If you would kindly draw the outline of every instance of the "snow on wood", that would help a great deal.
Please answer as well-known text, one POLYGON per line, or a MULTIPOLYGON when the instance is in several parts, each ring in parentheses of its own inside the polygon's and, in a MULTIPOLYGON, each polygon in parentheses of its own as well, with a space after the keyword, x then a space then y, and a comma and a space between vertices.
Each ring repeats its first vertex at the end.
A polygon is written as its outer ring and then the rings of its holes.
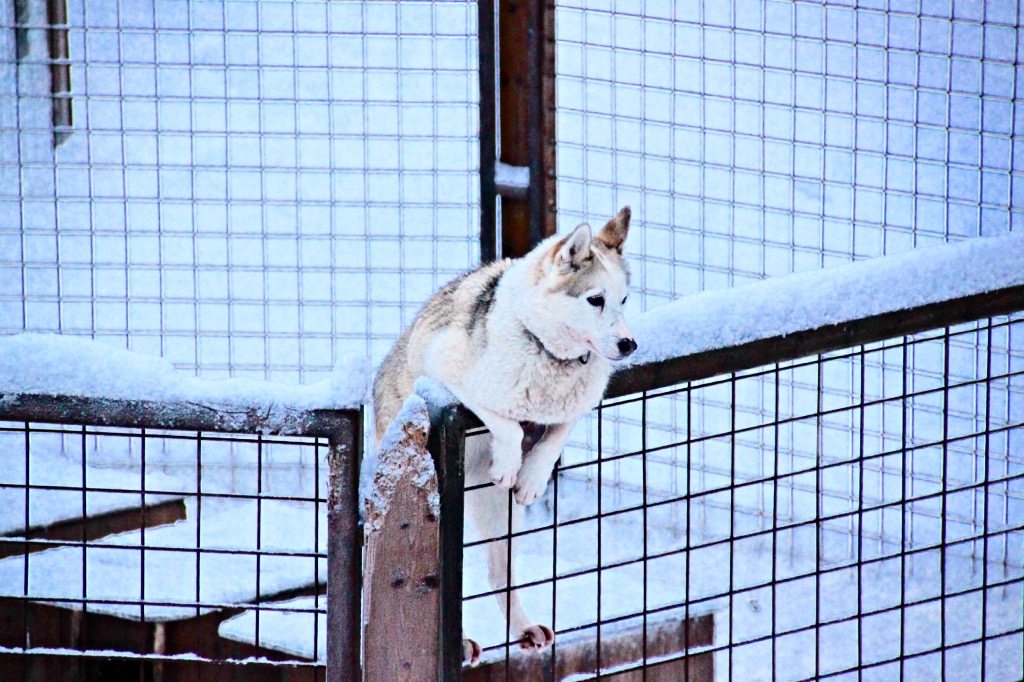
POLYGON ((314 383, 298 386, 241 378, 206 380, 177 371, 167 360, 112 347, 89 339, 51 334, 24 333, 0 338, 0 413, 35 396, 116 401, 140 401, 168 405, 175 404, 193 407, 198 413, 211 412, 218 414, 216 422, 226 430, 240 430, 241 424, 253 424, 264 432, 295 433, 304 414, 314 410, 357 409, 364 401, 367 391, 369 372, 365 358, 353 355, 342 357, 329 378, 314 383))
POLYGON ((981 238, 837 267, 791 275, 739 287, 693 295, 650 310, 631 322, 639 349, 617 368, 621 369, 813 329, 1016 286, 1024 285, 1024 237, 1012 235, 995 238, 981 238))
POLYGON ((276 666, 293 668, 297 665, 295 661, 287 661, 273 660, 262 657, 251 657, 225 660, 205 657, 190 653, 168 654, 145 653, 108 649, 90 649, 86 650, 56 647, 18 647, 0 646, 0 654, 30 654, 38 656, 65 656, 71 658, 125 659, 134 660, 182 662, 207 662, 219 664, 229 663, 233 665, 245 665, 276 666))
POLYGON ((327 545, 327 522, 321 510, 317 537, 313 533, 317 511, 314 504, 275 500, 227 500, 203 497, 201 505, 195 498, 187 500, 187 519, 174 525, 111 536, 83 551, 82 547, 64 547, 25 557, 14 557, 0 561, 0 596, 23 597, 72 609, 81 609, 81 603, 56 601, 62 599, 106 600, 89 602, 88 610, 127 619, 158 622, 189 618, 227 606, 253 603, 256 599, 327 582, 326 559, 310 555, 315 552, 323 553, 327 545), (261 555, 257 566, 256 551, 281 553, 261 555), (145 605, 115 602, 160 602, 145 605), (195 548, 204 553, 197 563, 195 548))
POLYGON ((399 484, 403 479, 409 477, 417 488, 423 490, 431 512, 436 519, 440 513, 440 501, 434 465, 426 445, 430 422, 425 401, 416 394, 408 398, 383 438, 378 449, 378 464, 370 494, 367 500, 367 512, 364 526, 367 534, 377 531, 387 514, 399 484))
POLYGON ((379 462, 365 517, 366 537, 364 607, 366 617, 364 667, 367 678, 414 682, 436 679, 439 652, 440 584, 440 508, 436 473, 427 446, 429 419, 426 405, 420 396, 413 395, 408 398, 383 439, 379 451, 379 462))

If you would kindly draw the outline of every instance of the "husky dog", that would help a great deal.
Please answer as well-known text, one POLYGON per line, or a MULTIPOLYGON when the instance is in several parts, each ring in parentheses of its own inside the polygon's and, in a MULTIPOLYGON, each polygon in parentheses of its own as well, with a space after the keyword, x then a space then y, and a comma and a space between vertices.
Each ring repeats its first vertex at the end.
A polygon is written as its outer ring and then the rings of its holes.
MULTIPOLYGON (((465 465, 467 485, 495 483, 466 495, 467 512, 482 539, 499 537, 522 528, 524 506, 536 501, 545 490, 565 442, 576 421, 600 402, 612 371, 611 361, 629 356, 637 347, 622 315, 630 277, 622 253, 630 222, 630 209, 626 206, 595 235, 587 224, 581 224, 567 236, 550 236, 523 258, 490 263, 451 282, 431 297, 382 363, 374 383, 374 414, 378 444, 419 376, 426 375, 440 382, 485 424, 491 437, 468 439, 465 465), (509 505, 507 489, 513 490, 516 504, 509 505)), ((534 624, 526 614, 515 592, 497 595, 506 619, 524 649, 542 649, 554 642, 554 632, 547 626, 534 624)), ((515 583, 509 557, 515 550, 515 539, 510 553, 501 540, 487 544, 489 582, 494 591, 515 583)), ((473 663, 479 657, 480 647, 466 639, 464 649, 473 663)))

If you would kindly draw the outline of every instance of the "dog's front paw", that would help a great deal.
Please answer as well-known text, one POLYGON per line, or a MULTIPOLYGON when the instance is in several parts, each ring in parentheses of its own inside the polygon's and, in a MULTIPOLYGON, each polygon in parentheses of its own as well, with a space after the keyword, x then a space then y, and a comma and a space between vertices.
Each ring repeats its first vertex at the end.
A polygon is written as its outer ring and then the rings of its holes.
POLYGON ((489 472, 492 480, 498 486, 506 489, 510 489, 516 484, 518 475, 522 462, 521 456, 513 457, 501 457, 495 456, 492 460, 489 472))
POLYGON ((543 625, 529 625, 522 633, 519 643, 522 649, 540 651, 553 644, 555 637, 554 633, 550 627, 543 625))
POLYGON ((543 495, 551 476, 551 468, 543 459, 536 457, 528 457, 521 466, 517 480, 515 491, 516 501, 521 505, 530 505, 543 495))
POLYGON ((476 641, 464 637, 462 641, 463 645, 463 662, 467 663, 471 666, 476 666, 479 662, 482 652, 482 648, 476 641))

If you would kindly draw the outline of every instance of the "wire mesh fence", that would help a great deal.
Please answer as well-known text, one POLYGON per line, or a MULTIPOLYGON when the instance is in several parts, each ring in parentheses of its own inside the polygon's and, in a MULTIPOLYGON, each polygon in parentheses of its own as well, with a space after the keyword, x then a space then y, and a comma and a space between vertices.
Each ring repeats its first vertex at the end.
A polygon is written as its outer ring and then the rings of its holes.
POLYGON ((559 1, 557 21, 559 218, 562 231, 591 215, 608 215, 628 203, 645 226, 629 249, 637 267, 635 307, 645 309, 684 294, 906 250, 929 243, 1007 232, 1020 224, 1019 109, 1016 105, 1020 10, 1018 2, 953 3, 924 1, 832 2, 733 0, 726 2, 603 2, 559 1))
MULTIPOLYGON (((1024 319, 1018 314, 608 400, 588 425, 596 450, 566 451, 547 495, 526 514, 526 529, 518 533, 517 591, 533 620, 551 625, 558 637, 549 662, 535 671, 538 679, 648 679, 897 679, 1018 680, 1024 672, 1024 523, 1024 355, 1015 347, 1024 319), (579 668, 578 633, 590 642, 589 668, 579 668)), ((467 542, 465 615, 467 634, 481 638, 487 680, 516 679, 527 666, 495 602, 510 592, 488 586, 481 557, 494 538, 467 542)), ((508 547, 508 532, 498 542, 508 547)))
POLYGON ((118 346, 162 356, 206 376, 247 375, 296 382, 329 370, 339 354, 352 350, 379 360, 419 305, 436 287, 478 262, 475 6, 460 2, 218 2, 67 0, 21 0, 0 7, 0 133, 3 152, 0 163, 0 332, 52 331, 93 336, 118 346), (70 66, 72 123, 55 133, 52 122, 48 6, 66 5, 68 56, 56 62, 70 66))
POLYGON ((83 679, 179 679, 232 677, 236 672, 224 661, 262 658, 267 666, 248 665, 246 675, 276 679, 323 679, 326 656, 327 505, 326 439, 4 422, 0 424, 0 453, 5 463, 0 481, 0 623, 0 643, 5 680, 64 678, 76 669, 83 679))

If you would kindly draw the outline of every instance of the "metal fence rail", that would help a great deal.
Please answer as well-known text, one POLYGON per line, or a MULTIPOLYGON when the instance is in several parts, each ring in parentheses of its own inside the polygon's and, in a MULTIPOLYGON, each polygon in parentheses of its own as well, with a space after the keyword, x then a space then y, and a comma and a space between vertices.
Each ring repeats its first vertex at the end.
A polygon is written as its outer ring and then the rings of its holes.
MULTIPOLYGON (((784 680, 869 675, 874 679, 1019 679, 1024 673, 1024 445, 1024 357, 1018 340, 1024 331, 1020 290, 974 308, 974 316, 999 315, 974 322, 964 301, 950 302, 929 314, 909 310, 884 324, 866 321, 809 332, 794 345, 766 344, 764 354, 721 348, 718 359, 694 356, 622 373, 582 436, 597 445, 589 451, 567 450, 545 497, 529 510, 525 529, 514 535, 519 545, 515 587, 532 618, 556 630, 556 645, 542 657, 523 656, 494 602, 510 589, 491 590, 481 574, 485 546, 496 539, 508 547, 511 530, 501 537, 461 540, 461 515, 444 542, 466 548, 465 572, 456 572, 447 593, 462 605, 463 614, 449 616, 445 654, 451 679, 458 679, 460 624, 485 647, 482 667, 464 675, 473 680, 540 679, 755 679, 784 680)), ((447 417, 447 446, 457 448, 480 424, 459 408, 447 417)), ((457 462, 440 435, 434 446, 445 468, 457 462)))
POLYGON ((362 416, 358 410, 294 412, 285 416, 222 406, 3 394, 0 404, 0 455, 4 459, 0 540, 0 666, 9 680, 63 678, 74 670, 84 679, 235 679, 238 661, 246 660, 246 676, 278 680, 355 679, 359 668, 360 538, 357 488, 362 416))

